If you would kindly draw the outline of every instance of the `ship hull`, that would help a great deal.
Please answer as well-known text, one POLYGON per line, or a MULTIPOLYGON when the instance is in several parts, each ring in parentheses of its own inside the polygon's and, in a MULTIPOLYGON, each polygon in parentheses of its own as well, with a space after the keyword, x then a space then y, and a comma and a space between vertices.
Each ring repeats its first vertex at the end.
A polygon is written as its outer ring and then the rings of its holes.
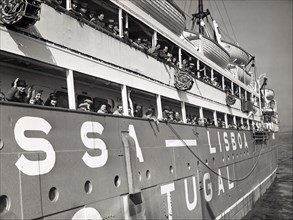
POLYGON ((246 215, 253 205, 273 182, 276 175, 277 163, 277 141, 274 133, 268 133, 256 140, 251 131, 203 127, 173 123, 157 122, 134 118, 79 112, 72 110, 47 108, 1 102, 0 106, 1 120, 0 127, 1 146, 0 150, 1 174, 0 183, 1 207, 5 207, 0 214, 0 219, 85 219, 89 218, 100 219, 167 219, 238 219, 246 215))

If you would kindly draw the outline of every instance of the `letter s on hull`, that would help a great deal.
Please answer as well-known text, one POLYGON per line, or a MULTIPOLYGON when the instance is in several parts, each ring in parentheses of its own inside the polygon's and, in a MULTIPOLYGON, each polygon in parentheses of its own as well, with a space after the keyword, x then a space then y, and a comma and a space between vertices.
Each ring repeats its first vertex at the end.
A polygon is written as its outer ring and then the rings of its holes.
POLYGON ((51 171, 54 166, 56 160, 56 156, 53 147, 49 141, 45 139, 41 138, 29 138, 25 137, 24 132, 28 130, 33 131, 42 131, 46 134, 48 134, 52 127, 44 118, 26 116, 21 118, 17 121, 15 125, 14 132, 15 139, 18 145, 23 149, 27 151, 41 151, 46 153, 46 160, 34 161, 29 160, 22 154, 15 164, 19 170, 25 174, 30 176, 41 175, 45 174, 51 171))
POLYGON ((105 165, 108 159, 108 149, 107 151, 106 145, 104 141, 98 138, 88 138, 87 135, 89 133, 97 133, 101 135, 104 129, 104 127, 99 123, 97 122, 87 121, 82 124, 80 132, 81 132, 81 138, 83 143, 87 148, 94 149, 100 149, 101 151, 101 155, 97 156, 91 156, 86 152, 82 158, 85 164, 88 166, 92 168, 96 168, 101 167, 105 165))
POLYGON ((76 212, 72 218, 72 220, 89 220, 93 219, 97 220, 101 220, 103 219, 100 214, 96 209, 89 207, 85 208, 83 208, 76 212))

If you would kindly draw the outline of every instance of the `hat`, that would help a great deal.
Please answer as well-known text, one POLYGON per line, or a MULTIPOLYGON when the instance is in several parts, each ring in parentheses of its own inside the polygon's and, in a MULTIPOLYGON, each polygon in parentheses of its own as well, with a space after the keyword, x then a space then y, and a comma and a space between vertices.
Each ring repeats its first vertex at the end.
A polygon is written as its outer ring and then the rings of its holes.
POLYGON ((57 100, 56 93, 52 92, 54 93, 50 93, 49 96, 49 98, 52 100, 57 100))
POLYGON ((189 64, 194 66, 196 64, 193 63, 191 63, 189 64))
POLYGON ((113 19, 109 19, 108 22, 110 24, 114 24, 114 20, 113 19))
POLYGON ((163 110, 166 110, 171 111, 170 107, 169 106, 165 106, 163 110))
POLYGON ((17 86, 23 87, 27 87, 27 85, 25 81, 26 80, 20 79, 17 81, 17 86))
POLYGON ((79 103, 79 108, 86 107, 87 107, 87 103, 81 103, 80 105, 79 103))
POLYGON ((91 104, 93 103, 92 100, 89 99, 86 99, 82 102, 86 103, 91 104))

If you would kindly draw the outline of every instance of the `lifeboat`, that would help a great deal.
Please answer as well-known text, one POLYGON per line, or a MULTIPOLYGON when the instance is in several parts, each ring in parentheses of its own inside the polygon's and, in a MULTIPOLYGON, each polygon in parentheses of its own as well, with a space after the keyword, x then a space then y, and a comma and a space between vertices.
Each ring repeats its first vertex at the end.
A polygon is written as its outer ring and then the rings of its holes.
POLYGON ((221 44, 228 53, 229 53, 230 57, 230 62, 231 64, 235 64, 240 66, 241 65, 247 65, 250 59, 250 57, 248 53, 245 50, 238 46, 234 44, 228 42, 222 41, 221 40, 221 44))
POLYGON ((186 20, 184 13, 172 0, 131 0, 132 3, 146 12, 169 29, 170 30, 179 36, 180 36, 182 32, 185 28, 185 24, 186 20))
POLYGON ((183 31, 183 36, 189 40, 199 51, 201 47, 204 55, 211 60, 221 67, 225 69, 228 65, 230 61, 230 56, 228 52, 219 44, 213 40, 207 37, 203 36, 200 38, 198 34, 191 32, 187 31, 183 31))

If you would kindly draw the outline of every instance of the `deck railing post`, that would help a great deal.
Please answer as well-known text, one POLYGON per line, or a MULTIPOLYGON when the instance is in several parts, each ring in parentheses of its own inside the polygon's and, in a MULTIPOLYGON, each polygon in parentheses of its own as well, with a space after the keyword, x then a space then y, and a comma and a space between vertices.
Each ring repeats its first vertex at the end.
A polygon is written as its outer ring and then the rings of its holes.
POLYGON ((68 96, 69 109, 76 109, 75 94, 74 84, 74 80, 73 71, 69 69, 66 69, 67 88, 68 96))
POLYGON ((236 116, 233 116, 233 121, 234 125, 238 125, 237 124, 236 116))

